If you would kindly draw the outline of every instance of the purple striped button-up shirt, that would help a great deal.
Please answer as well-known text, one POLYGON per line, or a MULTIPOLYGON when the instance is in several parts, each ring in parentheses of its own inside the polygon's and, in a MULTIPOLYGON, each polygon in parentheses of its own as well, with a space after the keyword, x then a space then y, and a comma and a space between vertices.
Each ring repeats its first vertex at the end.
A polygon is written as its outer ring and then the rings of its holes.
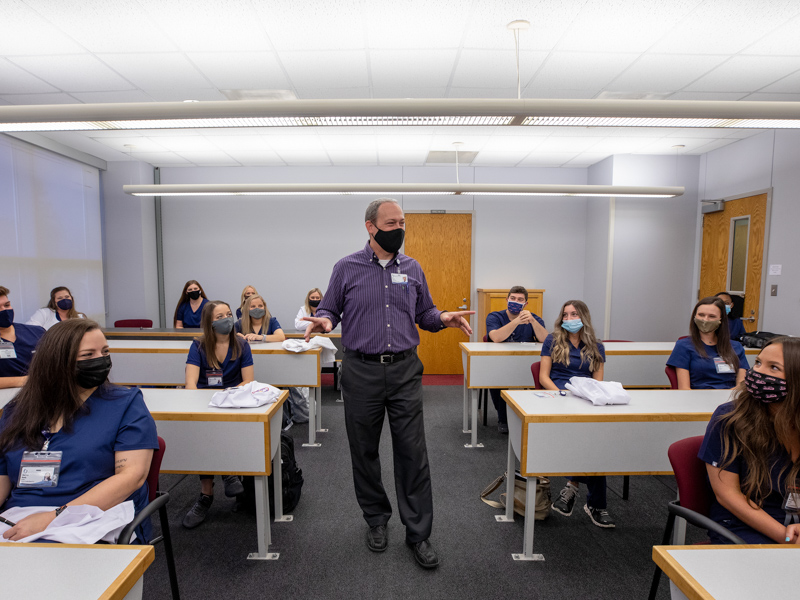
POLYGON ((432 300, 422 268, 416 260, 399 253, 383 268, 368 242, 364 249, 340 260, 334 267, 327 291, 317 310, 316 317, 327 317, 335 328, 341 320, 342 326, 342 343, 345 348, 359 351, 365 354, 377 354, 401 352, 419 345, 419 336, 415 323, 425 330, 436 332, 444 328, 440 318, 442 311, 438 310, 432 300), (407 283, 395 283, 391 274, 407 275, 407 283))

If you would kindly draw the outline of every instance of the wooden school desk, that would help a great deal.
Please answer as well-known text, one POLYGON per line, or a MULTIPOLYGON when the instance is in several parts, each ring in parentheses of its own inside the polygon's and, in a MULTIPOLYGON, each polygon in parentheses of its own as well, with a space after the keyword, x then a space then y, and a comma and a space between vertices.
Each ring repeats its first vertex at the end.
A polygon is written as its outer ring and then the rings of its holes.
POLYGON ((0 597, 7 599, 46 600, 142 600, 143 575, 154 559, 155 549, 151 546, 95 545, 16 543, 0 542, 0 562, 3 566, 3 575, 0 579, 0 597))
MULTIPOLYGON (((508 406, 509 434, 506 472, 514 473, 516 460, 520 460, 520 474, 526 478, 526 513, 524 529, 523 554, 512 554, 514 560, 543 560, 542 554, 533 554, 534 515, 536 476, 603 475, 652 475, 673 473, 667 455, 668 446, 678 440, 703 434, 714 410, 730 398, 731 390, 628 390, 632 398, 629 405, 593 406, 589 401, 570 395, 560 396, 558 392, 510 390, 501 393, 508 406)), ((508 501, 505 515, 496 515, 498 521, 514 521, 513 503, 508 501)), ((507 485, 507 498, 513 498, 514 477, 510 476, 507 485)))
MULTIPOLYGON (((122 385, 173 386, 185 384, 185 363, 192 341, 128 340, 116 340, 108 339, 113 366, 110 376, 111 381, 122 385)), ((279 342, 269 343, 255 343, 251 345, 256 381, 280 387, 310 387, 313 393, 309 397, 309 442, 303 446, 319 447, 315 433, 328 431, 322 428, 320 350, 316 349, 300 353, 284 350, 279 342)))
MULTIPOLYGON (((464 446, 470 448, 483 447, 477 441, 477 407, 479 390, 485 388, 508 389, 521 389, 534 387, 530 368, 532 363, 540 360, 541 343, 477 343, 461 342, 464 374, 463 401, 463 432, 471 434, 471 443, 464 446)), ((669 380, 663 370, 676 342, 605 342, 606 361, 604 371, 604 380, 621 382, 625 387, 648 388, 669 388, 669 380)), ((759 349, 746 349, 746 354, 750 357, 758 354, 759 349)))
POLYGON ((798 585, 797 574, 800 569, 800 545, 748 545, 654 546, 652 558, 671 580, 672 600, 752 600, 756 598, 773 599, 789 599, 798 597, 798 585))

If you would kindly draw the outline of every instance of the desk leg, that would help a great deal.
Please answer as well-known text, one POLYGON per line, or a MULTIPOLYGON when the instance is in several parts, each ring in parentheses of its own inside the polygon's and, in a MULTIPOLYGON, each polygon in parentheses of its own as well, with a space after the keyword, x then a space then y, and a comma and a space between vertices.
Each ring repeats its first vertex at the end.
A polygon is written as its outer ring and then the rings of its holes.
MULTIPOLYGON (((535 513, 537 477, 526 477, 526 503, 524 522, 523 554, 518 554, 512 553, 513 560, 518 561, 544 561, 543 554, 533 554, 533 541, 534 535, 535 513)), ((510 501, 506 501, 508 505, 513 505, 513 495, 510 501)))
POLYGON ((269 506, 268 485, 266 476, 255 476, 256 513, 258 544, 258 552, 249 554, 247 558, 250 560, 277 560, 279 557, 279 553, 270 553, 267 551, 271 542, 269 515, 269 506))
POLYGON ((469 408, 470 396, 469 398, 470 391, 467 386, 466 373, 464 377, 463 390, 463 426, 462 433, 470 433, 469 424, 469 408))
MULTIPOLYGON (((681 517, 676 517, 673 528, 672 545, 685 545, 686 527, 686 521, 681 517)), ((680 498, 679 493, 677 493, 676 498, 679 502, 680 498)))
POLYGON ((317 432, 328 432, 328 429, 323 429, 322 426, 322 389, 320 385, 318 388, 314 388, 315 392, 315 402, 317 403, 316 418, 316 428, 317 432))
POLYGON ((274 513, 275 515, 274 522, 289 522, 293 521, 293 515, 283 515, 282 486, 282 474, 281 451, 280 446, 273 457, 272 463, 273 484, 275 510, 274 513))
POLYGON ((472 389, 469 390, 471 398, 471 444, 465 444, 465 448, 483 448, 485 445, 477 443, 477 427, 478 423, 477 406, 478 401, 479 389, 472 389))
MULTIPOLYGON (((509 435, 508 446, 507 467, 506 472, 507 476, 506 487, 506 498, 514 498, 515 478, 514 476, 516 463, 510 436, 509 435)), ((513 502, 506 501, 506 505, 505 514, 501 515, 495 515, 495 519, 499 522, 514 522, 514 517, 513 502)))
POLYGON ((309 421, 308 423, 309 439, 308 443, 304 443, 302 447, 319 447, 322 445, 316 441, 316 433, 318 425, 317 421, 318 401, 320 394, 321 387, 314 388, 310 388, 309 399, 309 421), (311 392, 313 389, 313 395, 311 392))

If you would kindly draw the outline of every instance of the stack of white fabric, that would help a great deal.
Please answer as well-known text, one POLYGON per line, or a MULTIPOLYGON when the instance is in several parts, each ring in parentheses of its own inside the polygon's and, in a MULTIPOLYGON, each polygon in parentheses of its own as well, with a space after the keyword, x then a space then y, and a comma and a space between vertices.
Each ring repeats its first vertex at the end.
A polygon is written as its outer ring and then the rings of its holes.
MULTIPOLYGON (((67 506, 43 531, 15 541, 21 543, 42 540, 71 544, 94 544, 100 541, 115 543, 120 532, 134 517, 134 501, 125 501, 105 511, 90 505, 67 506)), ((17 523, 23 518, 33 514, 52 511, 57 507, 35 506, 31 507, 15 507, 4 512, 2 516, 12 522, 17 523)), ((12 527, 0 523, 0 535, 12 527)), ((126 545, 129 540, 123 540, 126 545)))
POLYGON ((254 381, 238 387, 227 388, 217 392, 213 395, 209 405, 210 407, 231 408, 255 408, 276 402, 282 391, 268 384, 254 381))
POLYGON ((309 342, 305 342, 303 339, 287 339, 282 343, 282 347, 287 350, 298 353, 318 348, 322 348, 321 363, 329 363, 334 362, 337 348, 329 338, 321 336, 316 336, 311 338, 309 342))
POLYGON ((625 405, 630 403, 631 397, 623 388, 621 383, 612 381, 600 381, 590 378, 572 376, 566 386, 567 389, 572 392, 575 396, 589 400, 596 406, 616 404, 625 405))

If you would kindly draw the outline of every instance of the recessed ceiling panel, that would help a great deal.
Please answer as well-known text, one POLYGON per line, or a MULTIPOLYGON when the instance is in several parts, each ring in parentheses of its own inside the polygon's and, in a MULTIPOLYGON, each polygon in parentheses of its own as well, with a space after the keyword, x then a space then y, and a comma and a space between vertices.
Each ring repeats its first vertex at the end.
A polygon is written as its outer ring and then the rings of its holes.
POLYGON ((100 58, 118 73, 141 89, 151 90, 164 89, 199 88, 211 88, 212 84, 204 78, 182 53, 146 53, 142 54, 100 54, 100 58))
POLYGON ((276 55, 272 52, 195 52, 187 54, 188 58, 196 67, 216 88, 223 89, 253 90, 266 89, 284 89, 288 87, 288 81, 276 55))
POLYGON ((76 54, 56 56, 36 56, 14 57, 9 59, 15 64, 62 91, 73 92, 107 91, 133 89, 134 85, 123 78, 91 54, 76 54))
POLYGON ((455 65, 457 50, 371 50, 369 54, 371 81, 374 86, 381 87, 434 87, 445 88, 448 84, 455 65))
POLYGON ((734 56, 717 68, 688 86, 686 90, 705 91, 718 91, 731 92, 756 91, 765 86, 772 84, 798 70, 800 63, 796 57, 776 57, 734 56))
POLYGON ((279 52, 279 57, 285 68, 292 84, 298 88, 349 88, 367 86, 369 81, 365 51, 331 51, 320 53, 304 51, 279 52))
POLYGON ((608 85, 605 89, 612 90, 639 92, 655 92, 670 91, 683 88, 721 64, 726 58, 716 55, 664 55, 646 54, 640 58, 608 85))

